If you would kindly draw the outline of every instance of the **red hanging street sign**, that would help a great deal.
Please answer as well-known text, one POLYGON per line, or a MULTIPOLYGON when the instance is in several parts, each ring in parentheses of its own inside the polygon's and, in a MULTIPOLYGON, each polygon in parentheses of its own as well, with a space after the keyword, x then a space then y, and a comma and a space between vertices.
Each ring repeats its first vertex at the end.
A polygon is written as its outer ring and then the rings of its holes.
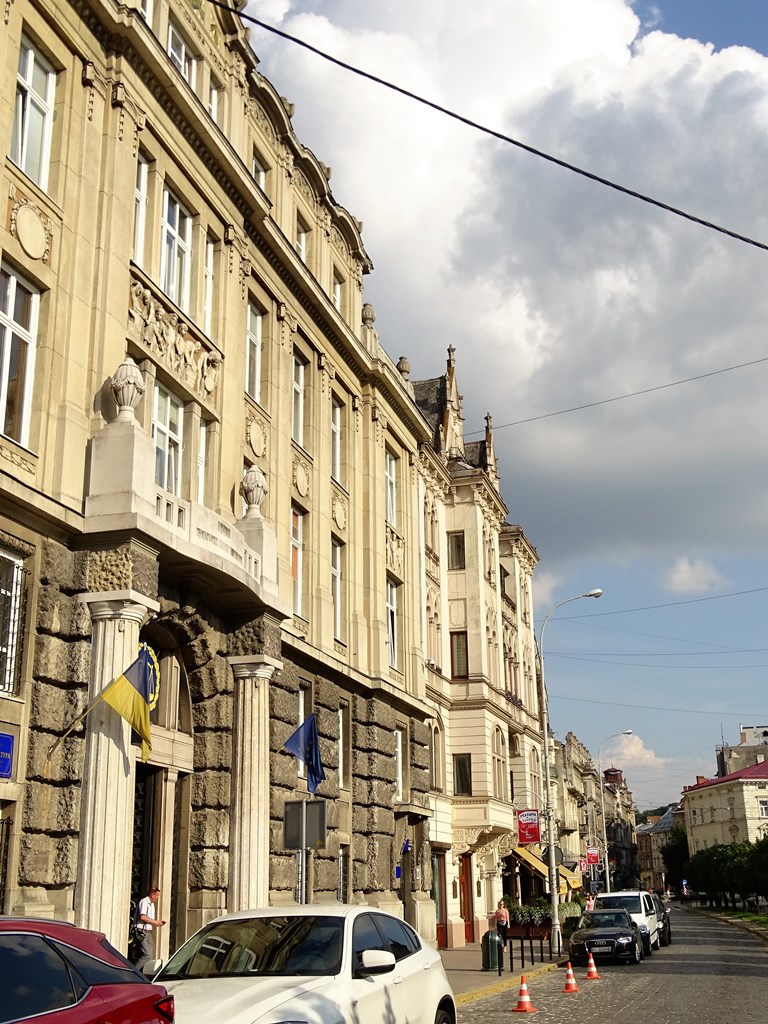
POLYGON ((587 865, 595 865, 599 863, 599 849, 596 847, 587 847, 587 865))
POLYGON ((539 811, 535 809, 524 809, 517 812, 518 824, 518 841, 520 845, 528 843, 540 843, 539 811))

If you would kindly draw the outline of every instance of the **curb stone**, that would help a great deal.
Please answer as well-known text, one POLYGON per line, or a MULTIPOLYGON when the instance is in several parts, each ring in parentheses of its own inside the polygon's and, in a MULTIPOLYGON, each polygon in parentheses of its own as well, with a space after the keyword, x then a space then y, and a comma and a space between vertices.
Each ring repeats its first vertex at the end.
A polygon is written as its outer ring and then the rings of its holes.
POLYGON ((455 1004, 459 1006, 474 1002, 486 997, 511 990, 519 990, 519 976, 524 975, 527 981, 555 970, 565 967, 566 961, 540 965, 529 970, 522 970, 509 978, 493 984, 487 984, 481 988, 458 994, 454 998, 455 1004))

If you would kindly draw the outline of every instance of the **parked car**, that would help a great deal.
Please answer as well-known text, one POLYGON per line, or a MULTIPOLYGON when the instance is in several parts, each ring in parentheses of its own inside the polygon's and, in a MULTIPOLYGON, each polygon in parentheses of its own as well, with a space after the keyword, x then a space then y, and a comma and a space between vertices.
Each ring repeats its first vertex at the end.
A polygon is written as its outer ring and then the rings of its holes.
POLYGON ((636 964, 643 960, 643 945, 639 929, 626 910, 595 910, 583 914, 569 940, 569 958, 572 964, 586 963, 590 952, 596 962, 600 959, 611 960, 618 960, 636 964))
POLYGON ((119 1021, 123 1024, 171 1024, 174 1020, 174 999, 162 985, 152 983, 113 947, 102 933, 79 928, 67 922, 0 916, 0 976, 3 980, 0 1001, 0 1024, 22 1021, 26 1024, 102 1024, 106 1021, 119 1021))
POLYGON ((644 890, 625 890, 609 893, 601 893, 596 897, 594 909, 625 909, 638 926, 641 936, 645 955, 650 956, 652 952, 660 947, 659 925, 656 908, 650 893, 644 890))
POLYGON ((671 944, 671 909, 667 907, 661 897, 657 894, 653 894, 652 897, 656 910, 659 927, 659 933, 660 945, 664 947, 671 944))
POLYGON ((438 952, 426 945, 409 925, 391 914, 365 907, 311 905, 243 911, 220 917, 200 929, 173 955, 157 977, 175 997, 179 1019, 187 1024, 274 1024, 287 1021, 302 1021, 308 1024, 350 1024, 361 1021, 386 1021, 390 1024, 456 1024, 455 1002, 438 952))

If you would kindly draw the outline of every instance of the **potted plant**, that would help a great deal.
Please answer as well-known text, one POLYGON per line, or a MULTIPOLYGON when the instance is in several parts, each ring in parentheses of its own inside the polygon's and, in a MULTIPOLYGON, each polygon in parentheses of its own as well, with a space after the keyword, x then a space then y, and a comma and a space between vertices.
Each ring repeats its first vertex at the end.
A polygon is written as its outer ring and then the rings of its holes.
POLYGON ((529 907, 529 933, 532 937, 537 938, 548 939, 550 935, 552 923, 551 914, 551 907, 545 900, 539 899, 536 904, 529 907))
POLYGON ((530 908, 528 906, 511 903, 508 905, 509 915, 509 926, 507 931, 508 937, 525 937, 527 934, 530 908))

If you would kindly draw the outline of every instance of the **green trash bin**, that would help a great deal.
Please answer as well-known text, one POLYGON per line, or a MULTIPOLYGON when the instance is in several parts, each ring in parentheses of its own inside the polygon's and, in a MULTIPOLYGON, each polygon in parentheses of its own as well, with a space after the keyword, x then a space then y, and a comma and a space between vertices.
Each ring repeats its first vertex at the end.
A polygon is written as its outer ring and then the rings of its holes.
POLYGON ((498 970, 500 961, 503 956, 503 949, 501 939, 496 929, 492 929, 487 931, 483 936, 481 942, 482 971, 498 970))

